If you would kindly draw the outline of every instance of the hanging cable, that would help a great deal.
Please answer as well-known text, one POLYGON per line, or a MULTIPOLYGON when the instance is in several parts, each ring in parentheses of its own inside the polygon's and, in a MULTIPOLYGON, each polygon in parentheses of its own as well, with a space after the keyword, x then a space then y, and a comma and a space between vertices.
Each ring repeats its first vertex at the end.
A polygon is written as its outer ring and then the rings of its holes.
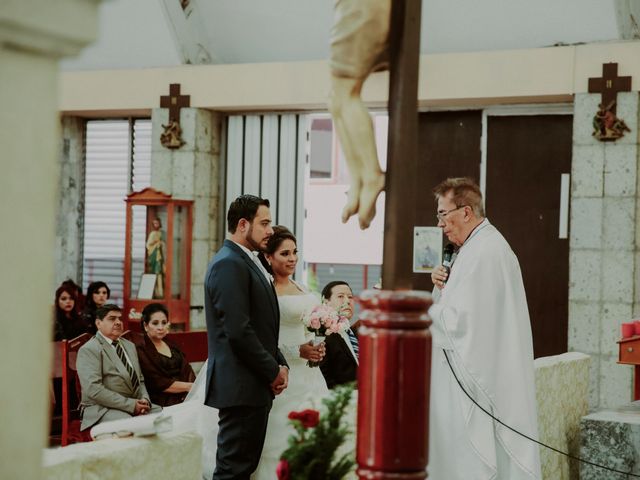
POLYGON ((592 466, 635 478, 640 478, 640 475, 635 474, 618 470, 580 458, 545 444, 537 440, 532 438, 525 434, 506 424, 484 408, 470 395, 464 387, 456 374, 450 361, 446 350, 442 349, 450 369, 457 383, 466 396, 482 411, 498 423, 519 435, 548 449, 572 459, 592 466))

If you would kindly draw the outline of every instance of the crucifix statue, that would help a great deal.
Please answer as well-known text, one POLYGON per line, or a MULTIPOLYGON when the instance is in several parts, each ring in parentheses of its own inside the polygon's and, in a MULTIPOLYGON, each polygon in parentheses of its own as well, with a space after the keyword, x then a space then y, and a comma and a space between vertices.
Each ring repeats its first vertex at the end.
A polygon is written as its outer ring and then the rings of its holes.
POLYGON ((428 431, 431 342, 427 309, 431 302, 429 294, 412 291, 412 250, 414 215, 420 183, 414 178, 418 153, 417 137, 418 123, 417 101, 420 36, 421 0, 335 0, 335 16, 331 47, 331 64, 332 86, 330 108, 351 176, 347 202, 342 215, 343 223, 357 213, 361 229, 367 228, 375 215, 375 203, 382 190, 386 190, 383 286, 386 290, 364 292, 360 299, 365 311, 361 314, 358 413, 357 457, 359 478, 396 479, 400 478, 425 479, 428 451, 428 431), (386 176, 379 167, 371 118, 360 97, 363 84, 370 74, 381 69, 390 69, 388 157, 386 176), (413 415, 397 415, 403 411, 411 411, 413 415), (405 361, 412 358, 411 368, 405 361))
POLYGON ((181 136, 182 132, 180 125, 180 112, 181 108, 190 107, 190 95, 180 95, 180 84, 170 84, 170 94, 167 96, 161 96, 160 107, 169 109, 169 121, 167 125, 162 125, 164 131, 160 137, 161 144, 165 147, 171 149, 177 149, 185 144, 181 136))
POLYGON ((616 108, 617 94, 620 92, 631 91, 631 76, 618 77, 618 63, 607 63, 603 65, 603 75, 599 78, 589 78, 588 83, 588 93, 601 93, 601 101, 598 112, 594 115, 593 124, 594 130, 592 135, 601 141, 614 141, 623 136, 625 131, 630 131, 625 122, 616 116, 616 108))

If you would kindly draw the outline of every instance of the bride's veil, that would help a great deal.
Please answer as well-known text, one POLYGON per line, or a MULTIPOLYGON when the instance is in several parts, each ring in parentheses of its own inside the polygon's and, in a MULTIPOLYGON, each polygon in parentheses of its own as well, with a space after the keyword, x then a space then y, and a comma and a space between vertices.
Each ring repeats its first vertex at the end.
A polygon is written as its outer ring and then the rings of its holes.
POLYGON ((202 366, 191 389, 187 395, 184 401, 189 402, 194 401, 203 404, 205 399, 205 394, 207 371, 208 359, 202 366))

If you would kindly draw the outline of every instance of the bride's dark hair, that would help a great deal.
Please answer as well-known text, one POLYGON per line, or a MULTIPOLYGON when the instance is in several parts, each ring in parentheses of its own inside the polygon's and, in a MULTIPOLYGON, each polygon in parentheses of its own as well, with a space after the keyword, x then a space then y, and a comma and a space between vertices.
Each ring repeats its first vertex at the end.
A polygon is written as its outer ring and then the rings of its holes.
POLYGON ((288 239, 292 241, 297 244, 297 240, 293 233, 286 227, 279 225, 273 227, 274 234, 269 238, 267 243, 265 252, 271 255, 273 255, 278 248, 279 248, 283 241, 288 239))

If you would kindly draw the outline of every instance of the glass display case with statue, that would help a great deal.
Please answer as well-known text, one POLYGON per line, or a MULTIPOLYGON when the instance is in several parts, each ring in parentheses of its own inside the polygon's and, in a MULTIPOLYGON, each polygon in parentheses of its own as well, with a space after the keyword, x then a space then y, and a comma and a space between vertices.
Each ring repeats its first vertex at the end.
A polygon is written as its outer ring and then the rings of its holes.
POLYGON ((189 331, 191 256, 192 222, 193 214, 193 201, 174 199, 169 195, 151 188, 147 188, 141 191, 130 194, 126 199, 126 230, 124 280, 124 316, 127 329, 141 331, 140 323, 142 310, 147 304, 155 302, 164 304, 169 309, 172 329, 189 331))

